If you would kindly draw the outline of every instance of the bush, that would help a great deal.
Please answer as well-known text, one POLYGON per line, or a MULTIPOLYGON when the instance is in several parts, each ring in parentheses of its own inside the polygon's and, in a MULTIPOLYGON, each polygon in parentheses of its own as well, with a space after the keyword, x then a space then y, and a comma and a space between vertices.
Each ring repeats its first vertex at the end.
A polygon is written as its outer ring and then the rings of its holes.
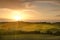
POLYGON ((54 28, 47 30, 47 34, 58 35, 60 35, 60 29, 54 28))

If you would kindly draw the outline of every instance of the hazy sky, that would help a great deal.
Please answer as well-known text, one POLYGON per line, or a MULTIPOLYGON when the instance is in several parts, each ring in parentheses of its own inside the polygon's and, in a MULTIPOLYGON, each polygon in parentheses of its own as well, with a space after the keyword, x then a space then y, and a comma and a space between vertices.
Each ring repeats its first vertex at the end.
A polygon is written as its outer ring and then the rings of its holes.
POLYGON ((4 19, 6 19, 10 21, 9 19, 13 19, 13 16, 19 14, 20 17, 21 15, 22 20, 29 21, 60 21, 60 4, 59 0, 55 0, 51 1, 47 0, 49 1, 43 1, 39 0, 41 1, 33 0, 0 0, 0 19, 2 19, 1 22, 2 20, 5 21, 4 19), (22 13, 21 14, 21 12, 22 12, 22 13))

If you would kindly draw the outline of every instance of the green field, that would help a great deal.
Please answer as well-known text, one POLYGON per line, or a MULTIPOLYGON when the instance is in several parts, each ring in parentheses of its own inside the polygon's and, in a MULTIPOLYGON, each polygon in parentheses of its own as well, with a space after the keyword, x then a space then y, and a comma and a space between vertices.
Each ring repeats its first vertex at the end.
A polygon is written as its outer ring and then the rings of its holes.
POLYGON ((0 23, 0 40, 60 40, 60 23, 29 23, 29 22, 19 22, 17 23, 17 22, 6 22, 6 23, 3 22, 3 23, 0 23), (29 31, 31 34, 28 34, 28 32, 27 31, 29 31), (34 34, 38 32, 38 34, 34 34), (31 30, 33 30, 32 32, 31 30), (24 31, 21 31, 24 30, 24 31), (17 27, 17 29, 16 28, 17 27), (21 33, 21 32, 23 32, 21 33), (15 34, 16 33, 16 34, 15 34), (23 34, 22 33, 23 33, 23 34), (25 34, 24 34, 25 33, 25 34), (26 34, 27 33, 27 34, 26 34), (33 33, 33 34, 32 34, 33 33))
POLYGON ((5 35, 1 37, 1 40, 60 40, 60 36, 47 35, 37 34, 22 34, 18 35, 5 35))

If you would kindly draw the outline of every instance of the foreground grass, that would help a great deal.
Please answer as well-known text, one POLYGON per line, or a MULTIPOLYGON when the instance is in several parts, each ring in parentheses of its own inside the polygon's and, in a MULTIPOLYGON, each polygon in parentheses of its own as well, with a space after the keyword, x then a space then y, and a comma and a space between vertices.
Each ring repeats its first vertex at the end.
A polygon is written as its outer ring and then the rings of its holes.
POLYGON ((20 34, 18 35, 2 35, 1 37, 2 39, 0 40, 60 40, 60 36, 47 35, 48 34, 44 35, 46 34, 41 35, 43 34, 20 34))
MULTIPOLYGON (((0 22, 0 34, 4 33, 8 31, 9 32, 17 29, 14 28, 18 27, 17 30, 22 28, 24 31, 26 30, 32 30, 39 31, 43 33, 47 33, 46 32, 49 28, 49 32, 51 32, 54 34, 55 31, 59 31, 60 32, 60 23, 58 24, 51 24, 41 23, 37 24, 39 23, 26 23, 22 22, 24 23, 19 23, 19 25, 18 25, 14 22, 10 23, 6 23, 2 24, 0 22), (58 28, 59 30, 57 30, 58 28), (53 28, 55 29, 52 29, 53 28), (56 28, 57 28, 57 29, 56 30, 56 28), (50 30, 51 30, 52 31, 50 31, 50 30), (25 29, 25 30, 24 30, 24 29, 25 29)), ((0 35, 0 40, 60 40, 60 36, 55 36, 57 35, 53 36, 55 35, 42 34, 21 34, 11 35, 7 34, 9 35, 0 35)))

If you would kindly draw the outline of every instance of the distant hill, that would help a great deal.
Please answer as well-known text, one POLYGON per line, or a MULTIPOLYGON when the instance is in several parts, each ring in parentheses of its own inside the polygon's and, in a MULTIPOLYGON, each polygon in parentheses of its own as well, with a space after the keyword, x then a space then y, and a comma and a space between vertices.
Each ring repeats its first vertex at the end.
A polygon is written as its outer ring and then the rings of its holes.
POLYGON ((9 22, 14 21, 12 19, 0 18, 0 22, 9 22))

